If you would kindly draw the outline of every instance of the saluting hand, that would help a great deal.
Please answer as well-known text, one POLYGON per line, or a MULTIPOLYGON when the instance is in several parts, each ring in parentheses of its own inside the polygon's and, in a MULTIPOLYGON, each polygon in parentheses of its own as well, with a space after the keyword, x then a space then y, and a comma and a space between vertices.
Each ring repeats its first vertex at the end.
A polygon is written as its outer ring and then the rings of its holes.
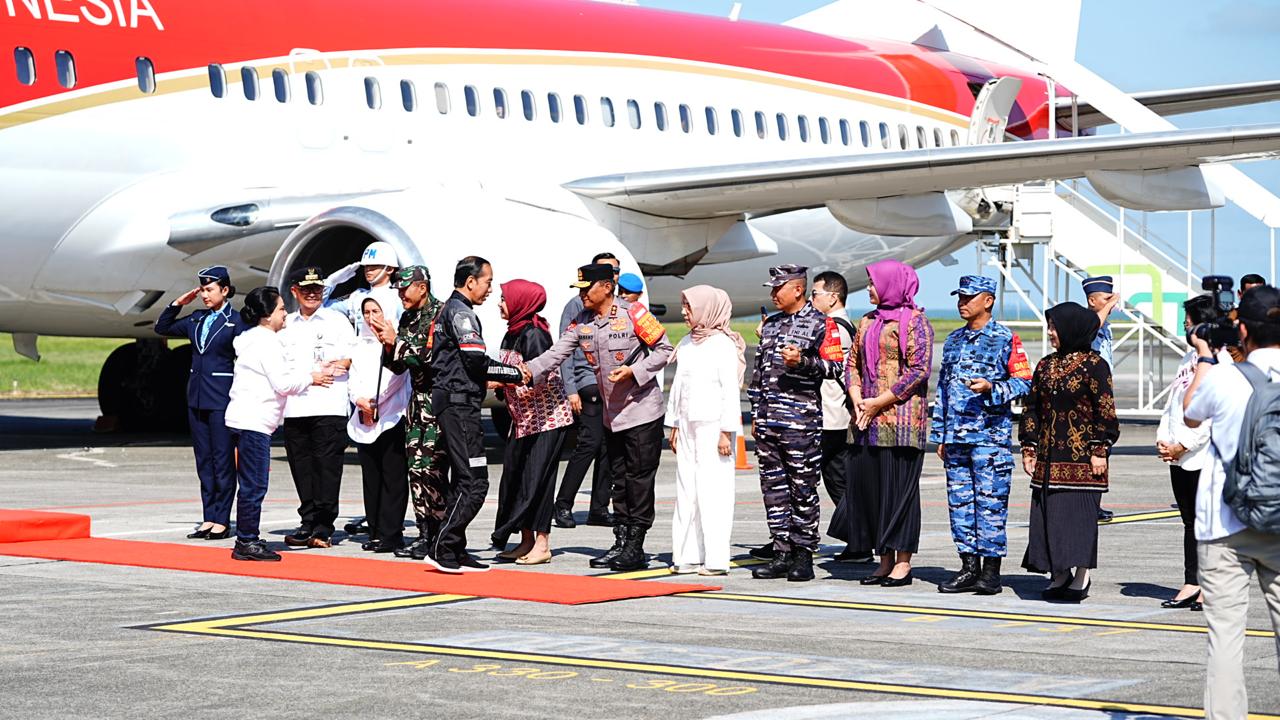
POLYGON ((200 288, 195 288, 181 295, 175 302, 178 306, 183 306, 187 305, 194 300, 197 296, 200 288))

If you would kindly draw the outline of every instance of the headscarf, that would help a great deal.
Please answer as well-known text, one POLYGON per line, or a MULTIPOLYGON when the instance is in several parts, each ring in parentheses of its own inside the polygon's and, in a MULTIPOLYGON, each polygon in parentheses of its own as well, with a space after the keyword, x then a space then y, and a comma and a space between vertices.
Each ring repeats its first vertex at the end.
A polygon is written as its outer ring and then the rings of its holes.
POLYGON ((697 344, 717 334, 723 334, 729 337, 737 348, 738 376, 739 386, 742 383, 746 367, 745 358, 745 341, 739 333, 731 329, 730 324, 732 309, 732 303, 726 291, 707 285, 697 285, 682 291, 682 300, 689 305, 691 326, 690 336, 693 343, 697 344))
POLYGON ((888 259, 868 265, 867 271, 879 298, 879 303, 867 331, 864 343, 865 366, 874 378, 880 359, 880 335, 886 322, 896 320, 899 324, 898 333, 901 352, 905 357, 909 333, 907 325, 913 309, 923 312, 924 309, 915 304, 914 297, 919 287, 918 275, 912 267, 896 260, 888 259))
POLYGON ((1073 352, 1090 350, 1100 325, 1099 317, 1095 312, 1074 302, 1063 302, 1046 311, 1047 320, 1053 324, 1059 340, 1057 352, 1063 355, 1073 352))
POLYGON ((501 284, 502 297, 507 306, 508 318, 508 333, 514 334, 531 324, 539 329, 549 332, 549 325, 545 318, 536 314, 546 306, 546 290, 538 283, 520 279, 516 279, 501 284))

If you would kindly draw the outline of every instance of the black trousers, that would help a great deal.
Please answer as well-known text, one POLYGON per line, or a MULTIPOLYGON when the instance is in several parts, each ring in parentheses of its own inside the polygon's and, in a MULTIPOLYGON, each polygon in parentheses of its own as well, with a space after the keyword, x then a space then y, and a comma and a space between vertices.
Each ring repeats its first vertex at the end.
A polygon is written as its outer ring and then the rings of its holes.
POLYGON ((613 506, 618 523, 647 530, 652 526, 655 514, 655 479, 660 460, 663 437, 663 419, 659 418, 651 422, 616 432, 605 429, 605 441, 612 474, 616 482, 613 494, 613 506))
POLYGON ((1184 584, 1198 585, 1198 567, 1197 544, 1194 531, 1195 521, 1195 502, 1200 470, 1189 471, 1177 466, 1170 465, 1170 470, 1172 489, 1183 525, 1184 584))
POLYGON ((610 499, 617 481, 610 477, 604 437, 603 406, 596 384, 578 389, 583 409, 576 419, 577 438, 575 447, 567 463, 555 504, 556 508, 571 511, 576 497, 588 469, 594 463, 589 511, 592 516, 602 516, 608 513, 610 499))
POLYGON ((823 430, 821 437, 821 458, 820 465, 823 484, 834 505, 838 506, 845 493, 847 465, 849 455, 848 430, 823 430))
POLYGON ((300 527, 315 536, 328 538, 334 533, 334 522, 338 515, 339 496, 344 454, 347 445, 346 418, 342 416, 310 416, 284 419, 284 432, 286 454, 299 499, 300 527))
POLYGON ((362 471, 364 505, 366 518, 370 528, 369 539, 397 546, 403 543, 403 527, 408 501, 407 460, 405 449, 405 422, 403 418, 396 426, 383 432, 372 443, 356 445, 362 471))
POLYGON ((465 397, 455 404, 452 400, 438 415, 444 449, 449 462, 451 482, 443 521, 433 551, 436 557, 462 557, 466 552, 466 529, 482 507, 489 488, 487 461, 484 451, 480 407, 465 402, 465 397))

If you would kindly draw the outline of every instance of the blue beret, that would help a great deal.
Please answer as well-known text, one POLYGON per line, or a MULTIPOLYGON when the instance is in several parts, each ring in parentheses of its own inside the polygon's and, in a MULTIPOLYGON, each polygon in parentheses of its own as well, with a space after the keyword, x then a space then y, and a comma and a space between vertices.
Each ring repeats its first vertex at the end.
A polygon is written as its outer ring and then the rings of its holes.
POLYGON ((641 277, 633 273, 623 273, 618 279, 618 286, 625 292, 639 293, 644 291, 643 281, 641 277))

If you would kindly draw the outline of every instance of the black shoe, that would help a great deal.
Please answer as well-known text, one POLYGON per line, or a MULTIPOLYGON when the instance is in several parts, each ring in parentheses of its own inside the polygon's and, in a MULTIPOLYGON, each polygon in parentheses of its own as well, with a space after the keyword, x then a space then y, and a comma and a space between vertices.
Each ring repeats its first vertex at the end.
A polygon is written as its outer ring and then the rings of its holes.
POLYGON ((792 554, 788 551, 782 551, 776 553, 769 563, 761 567, 754 568, 752 571, 752 577, 756 579, 778 579, 787 577, 792 568, 792 554))
POLYGON ((198 529, 186 535, 187 539, 206 539, 213 529, 212 528, 198 529))
POLYGON ((509 540, 509 538, 501 538, 496 535, 491 535, 491 549, 499 551, 505 551, 509 540))
POLYGON ((586 525, 593 526, 604 526, 611 527, 615 525, 616 523, 612 515, 607 513, 603 514, 589 514, 585 522, 586 525))
POLYGON ((431 553, 425 554, 424 558, 426 562, 439 571, 448 574, 461 574, 463 571, 459 562, 447 554, 443 552, 438 556, 431 553))
POLYGON ((300 527, 291 533, 285 536, 285 544, 291 547, 307 547, 314 531, 312 528, 300 527))
POLYGON ((647 558, 643 546, 647 529, 633 526, 628 529, 626 540, 620 552, 609 564, 609 568, 616 572, 626 572, 644 569, 648 566, 647 558))
POLYGON ((621 553, 627 537, 629 529, 626 525, 614 525, 614 531, 615 543, 604 554, 589 561, 589 565, 593 568, 607 568, 614 559, 621 553))
POLYGON ((1174 600, 1172 599, 1161 602, 1161 607, 1167 609, 1184 609, 1189 608, 1193 605, 1201 602, 1201 593, 1195 595, 1189 596, 1181 600, 1174 600))
POLYGON ((260 540, 246 542, 237 540, 231 554, 232 560, 249 561, 281 561, 281 555, 267 548, 266 544, 260 540))
POLYGON ((392 553, 400 549, 404 543, 400 542, 383 542, 379 541, 377 547, 372 551, 376 554, 381 554, 392 553))
POLYGON ((913 582, 913 576, 910 570, 908 574, 901 578, 893 578, 889 576, 885 576, 879 584, 882 587, 899 587, 911 585, 913 582))
POLYGON ((887 576, 875 575, 873 574, 859 579, 859 584, 867 586, 879 585, 883 583, 887 576))
POLYGON ((1066 602, 1073 603, 1080 603, 1089 596, 1089 592, 1091 585, 1091 581, 1083 588, 1078 590, 1067 587, 1063 588, 1062 594, 1060 599, 1066 602))
POLYGON ((757 548, 754 548, 749 551, 749 556, 759 559, 770 560, 775 557, 776 551, 772 540, 757 548))
POLYGON ((564 529, 570 529, 575 528, 577 524, 573 517, 571 510, 559 508, 556 508, 553 515, 553 521, 556 527, 564 529))
POLYGON ((379 540, 371 540, 364 543, 362 543, 360 547, 362 551, 371 552, 377 552, 381 545, 379 540))
POLYGON ((949 594, 975 591, 980 570, 980 558, 974 554, 965 553, 960 555, 962 562, 962 569, 951 579, 938 586, 938 592, 949 594))
POLYGON ((1203 596, 1200 592, 1196 597, 1196 601, 1191 604, 1188 608, 1190 611, 1197 612, 1203 612, 1203 596))
POLYGON ((790 569, 787 573, 787 581, 800 582, 813 580, 815 576, 814 573, 812 559, 812 552, 805 548, 796 548, 792 554, 792 561, 790 569))
POLYGON ((980 595, 994 595, 1002 592, 1000 569, 1002 559, 998 557, 983 557, 981 573, 973 590, 980 595))
POLYGON ((423 559, 430 542, 429 536, 424 535, 420 535, 415 541, 408 545, 394 550, 394 556, 401 558, 409 558, 417 560, 423 559))
POLYGON ((367 534, 370 530, 365 517, 359 517, 344 525, 344 531, 349 535, 354 535, 367 534))
POLYGON ((854 550, 847 547, 833 558, 834 561, 840 563, 871 563, 875 562, 874 557, 870 552, 866 551, 854 550))
POLYGON ((1060 600, 1064 599, 1064 592, 1068 587, 1071 581, 1069 580, 1061 586, 1051 586, 1044 589, 1041 593, 1042 600, 1060 600))
POLYGON ((490 570, 489 566, 479 561, 469 553, 464 552, 458 557, 457 562, 461 572, 484 572, 490 570))
POLYGON ((1109 522, 1113 519, 1114 515, 1112 511, 1099 507, 1097 515, 1098 522, 1109 522))
POLYGON ((217 532, 210 531, 205 537, 204 539, 212 541, 219 540, 223 540, 229 538, 232 534, 230 526, 224 526, 224 530, 217 532))

